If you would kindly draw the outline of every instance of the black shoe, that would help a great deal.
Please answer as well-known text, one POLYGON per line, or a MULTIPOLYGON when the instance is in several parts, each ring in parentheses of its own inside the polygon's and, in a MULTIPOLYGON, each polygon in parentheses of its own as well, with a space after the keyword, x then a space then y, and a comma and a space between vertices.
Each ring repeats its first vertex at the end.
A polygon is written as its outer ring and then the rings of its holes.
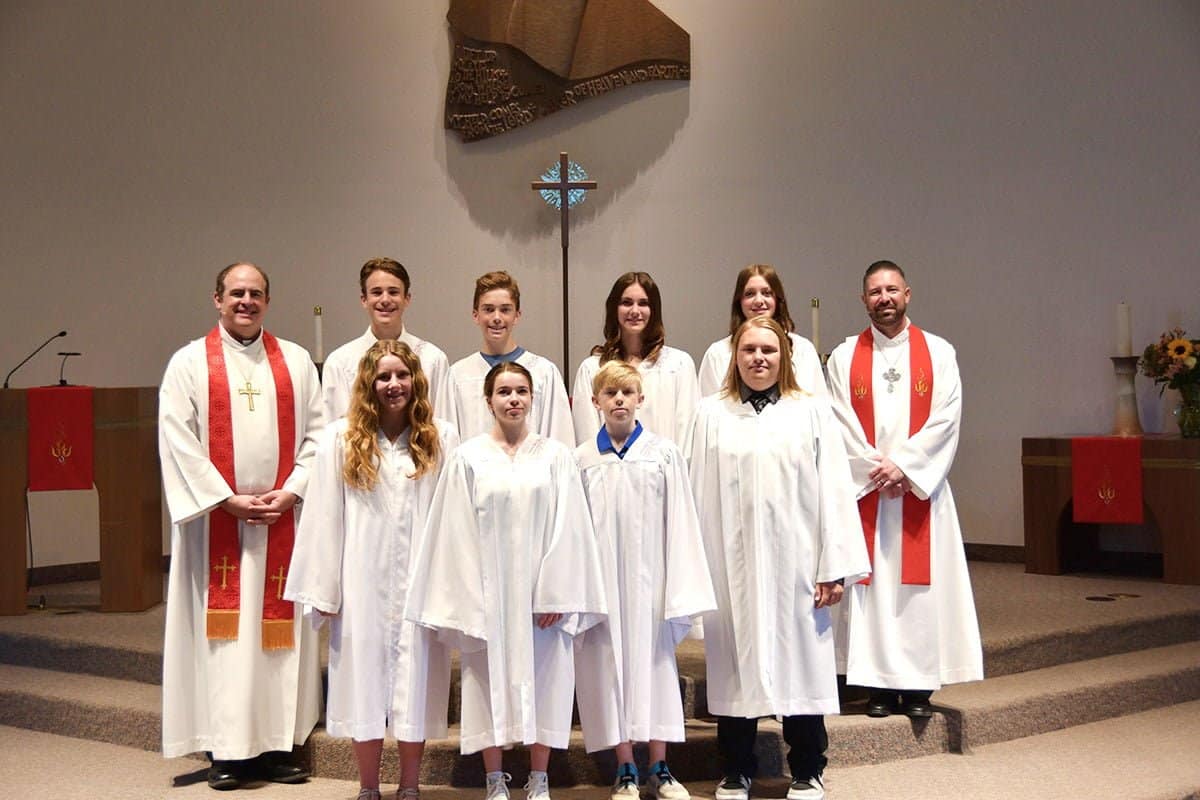
POLYGON ((238 762, 214 760, 207 774, 207 783, 210 788, 216 790, 230 790, 238 788, 240 784, 240 776, 238 768, 238 762))
POLYGON ((896 693, 889 691, 877 691, 871 693, 866 709, 867 716, 875 718, 880 718, 887 717, 897 709, 897 697, 896 693))
POLYGON ((291 753, 270 752, 262 754, 259 758, 258 771, 261 777, 270 782, 289 784, 295 784, 305 782, 310 776, 310 772, 306 769, 291 762, 291 753))
POLYGON ((714 794, 715 800, 749 800, 749 794, 751 779, 741 774, 728 774, 718 785, 714 794))
POLYGON ((910 718, 928 718, 932 716, 933 711, 930 701, 930 693, 905 694, 902 706, 903 713, 910 718))

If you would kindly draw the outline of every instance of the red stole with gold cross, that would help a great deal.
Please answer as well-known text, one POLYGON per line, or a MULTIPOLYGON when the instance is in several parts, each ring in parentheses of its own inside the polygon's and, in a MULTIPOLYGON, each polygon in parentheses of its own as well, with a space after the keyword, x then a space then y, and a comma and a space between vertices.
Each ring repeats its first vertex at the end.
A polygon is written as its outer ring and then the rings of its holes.
MULTIPOLYGON (((237 640, 240 612, 240 575, 241 554, 238 519, 220 507, 209 513, 209 574, 206 625, 208 639, 237 640)), ((294 510, 288 509, 268 530, 267 562, 262 615, 262 647, 267 650, 294 648, 294 604, 283 599, 283 589, 295 539, 294 510)), ((228 380, 220 331, 215 327, 207 336, 209 458, 232 490, 236 491, 233 433, 228 380)), ((296 419, 293 387, 290 374, 276 338, 264 330, 261 335, 275 386, 279 446, 277 476, 273 488, 280 489, 295 463, 296 419)))
MULTIPOLYGON (((901 583, 912 585, 930 585, 930 500, 922 500, 909 491, 902 497, 901 583)), ((870 445, 875 446, 876 431, 874 418, 873 385, 874 338, 870 327, 858 337, 850 367, 850 387, 851 403, 870 445)), ((910 381, 909 436, 915 435, 925 424, 931 411, 933 368, 926 338, 920 329, 909 324, 909 367, 910 381)), ((880 493, 877 489, 858 501, 868 553, 873 566, 880 493)), ((870 583, 869 578, 861 583, 870 583)))

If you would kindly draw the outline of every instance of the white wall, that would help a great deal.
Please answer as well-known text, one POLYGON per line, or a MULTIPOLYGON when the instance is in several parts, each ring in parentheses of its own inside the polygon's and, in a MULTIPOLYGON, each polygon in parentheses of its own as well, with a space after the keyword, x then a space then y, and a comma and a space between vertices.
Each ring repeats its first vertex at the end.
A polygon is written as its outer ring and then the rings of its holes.
MULTIPOLYGON (((1025 435, 1106 430, 1111 423, 1114 305, 1130 301, 1138 347, 1175 322, 1197 332, 1197 233, 1200 229, 1200 103, 1200 4, 1090 0, 1021 3, 662 0, 658 4, 693 35, 693 82, 634 86, 500 137, 466 146, 440 126, 449 49, 443 2, 148 1, 112 3, 5 0, 0 6, 0 365, 13 365, 46 336, 65 326, 72 334, 50 348, 84 350, 69 376, 100 385, 156 384, 170 352, 212 324, 211 281, 216 269, 238 258, 260 262, 274 278, 270 328, 311 346, 311 305, 323 304, 330 346, 357 334, 365 324, 357 305, 356 268, 371 255, 394 255, 415 274, 410 327, 459 358, 476 344, 469 316, 472 278, 488 268, 509 267, 524 284, 523 344, 557 359, 559 344, 558 218, 527 187, 566 148, 601 184, 572 217, 572 369, 599 334, 602 298, 615 275, 634 267, 649 270, 664 288, 669 341, 698 355, 723 332, 734 272, 754 260, 779 267, 806 335, 808 297, 822 297, 824 349, 864 326, 857 281, 868 262, 890 257, 910 272, 913 319, 957 344, 967 402, 954 482, 966 539, 976 543, 1021 544, 1020 440, 1025 435)), ((58 359, 44 353, 13 381, 22 386, 56 381, 58 359)), ((1141 414, 1148 429, 1161 426, 1163 405, 1145 381, 1141 414)))

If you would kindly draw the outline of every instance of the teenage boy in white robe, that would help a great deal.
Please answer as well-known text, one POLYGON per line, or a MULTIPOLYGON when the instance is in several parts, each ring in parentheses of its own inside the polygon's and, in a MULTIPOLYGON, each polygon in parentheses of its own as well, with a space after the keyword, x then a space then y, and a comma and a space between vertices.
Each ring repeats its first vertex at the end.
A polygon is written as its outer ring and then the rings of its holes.
POLYGON ((528 414, 528 427, 531 432, 559 441, 573 449, 575 445, 572 419, 564 382, 555 363, 518 346, 514 331, 521 318, 520 290, 516 280, 506 271, 493 271, 478 277, 474 290, 472 318, 481 331, 481 349, 454 363, 450 369, 452 401, 452 418, 463 441, 492 430, 494 422, 483 388, 485 377, 494 366, 503 362, 516 362, 528 370, 532 380, 532 405, 528 414))
POLYGON ((348 407, 360 361, 369 348, 378 340, 390 339, 402 341, 418 356, 429 386, 429 398, 436 416, 450 420, 449 361, 445 353, 433 344, 414 335, 405 327, 403 317, 412 300, 410 275, 403 265, 391 258, 373 258, 364 263, 359 273, 360 301, 369 321, 369 327, 362 335, 340 346, 328 355, 322 368, 322 392, 326 420, 331 423, 345 414, 348 407))
POLYGON ((960 527, 948 477, 957 447, 962 404, 961 386, 954 348, 945 340, 910 323, 906 312, 912 293, 902 269, 889 260, 872 263, 864 276, 862 299, 871 323, 867 329, 836 347, 828 361, 834 410, 840 420, 873 563, 871 582, 850 588, 841 615, 846 634, 836 637, 848 684, 869 687, 868 716, 883 717, 897 711, 919 719, 932 715, 930 695, 944 684, 983 679, 982 647, 960 527))
POLYGON ((703 616, 709 709, 718 719, 718 745, 725 775, 715 792, 716 800, 747 800, 757 764, 753 749, 758 716, 781 716, 792 779, 788 800, 821 800, 828 741, 822 715, 840 712, 830 606, 840 601, 844 585, 860 579, 869 569, 840 429, 827 400, 800 389, 792 372, 786 333, 776 321, 764 316, 743 323, 733 337, 733 359, 722 391, 701 401, 687 449, 718 609, 703 616))
POLYGON ((317 452, 284 596, 331 617, 328 700, 325 725, 330 736, 352 738, 360 781, 358 800, 380 800, 380 766, 385 732, 398 741, 400 770, 396 800, 415 800, 419 795, 419 772, 425 739, 446 737, 450 673, 449 652, 430 630, 403 620, 403 608, 413 558, 442 465, 459 439, 449 424, 433 418, 427 383, 418 357, 403 341, 379 339, 361 360, 348 414, 325 429, 317 452))
POLYGON ((575 450, 598 541, 609 593, 610 617, 576 640, 576 690, 585 744, 611 739, 614 729, 621 739, 616 748, 618 771, 612 794, 614 800, 638 798, 638 774, 633 757, 633 741, 649 742, 649 787, 660 800, 688 800, 688 790, 672 776, 666 761, 666 741, 685 741, 684 716, 674 649, 692 627, 693 617, 716 607, 683 453, 671 441, 643 428, 636 416, 643 399, 640 369, 618 359, 601 366, 593 379, 591 403, 605 423, 597 434, 575 450))
POLYGON ((551 748, 566 748, 570 738, 574 686, 573 637, 603 620, 606 610, 600 559, 577 468, 568 447, 528 430, 527 415, 534 400, 530 372, 517 362, 501 362, 489 371, 480 390, 494 416, 492 430, 464 442, 451 455, 441 477, 428 515, 429 523, 413 569, 405 617, 439 632, 440 638, 461 650, 462 695, 461 752, 482 752, 488 800, 508 799, 510 776, 502 770, 502 750, 518 743, 530 747, 530 774, 525 787, 527 800, 549 800, 547 769, 551 748))

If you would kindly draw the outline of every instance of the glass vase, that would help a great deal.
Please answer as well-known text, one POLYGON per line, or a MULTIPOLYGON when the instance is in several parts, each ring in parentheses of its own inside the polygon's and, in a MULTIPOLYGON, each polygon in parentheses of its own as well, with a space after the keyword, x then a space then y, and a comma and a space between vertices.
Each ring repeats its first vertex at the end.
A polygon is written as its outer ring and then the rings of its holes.
POLYGON ((1176 412, 1180 435, 1184 438, 1200 438, 1200 385, 1189 385, 1180 388, 1182 402, 1176 412))

